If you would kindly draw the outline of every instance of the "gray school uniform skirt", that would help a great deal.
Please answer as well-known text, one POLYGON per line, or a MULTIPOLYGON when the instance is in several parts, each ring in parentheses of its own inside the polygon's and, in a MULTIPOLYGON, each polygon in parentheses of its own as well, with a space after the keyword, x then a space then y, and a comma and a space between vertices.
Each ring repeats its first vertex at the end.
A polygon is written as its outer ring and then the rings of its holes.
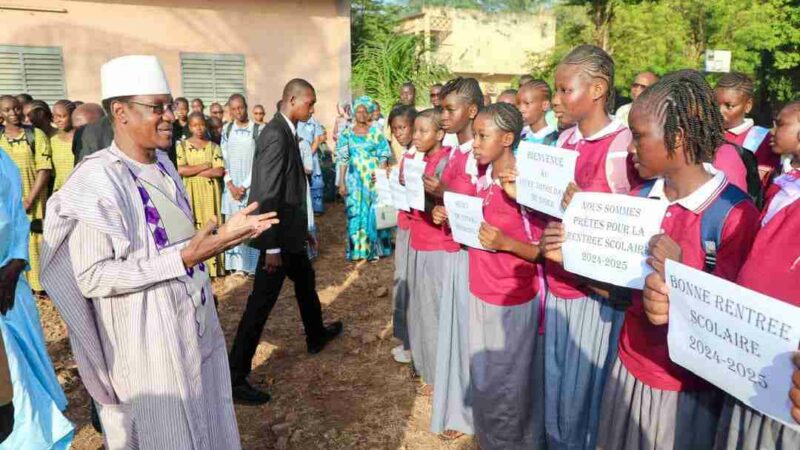
POLYGON ((417 251, 414 274, 414 281, 408 305, 407 321, 410 346, 414 368, 426 384, 435 385, 435 374, 436 370, 439 308, 441 303, 443 282, 447 269, 445 264, 447 255, 446 251, 417 251))
POLYGON ((410 346, 408 338, 408 330, 406 321, 408 306, 408 301, 413 283, 413 279, 416 255, 416 251, 410 246, 410 229, 405 229, 397 228, 395 252, 395 264, 393 294, 393 304, 394 308, 393 317, 393 331, 394 337, 402 341, 405 349, 408 350, 410 346))
POLYGON ((548 449, 595 449, 597 426, 603 391, 607 376, 616 358, 618 347, 618 341, 624 317, 624 311, 613 308, 605 298, 596 295, 570 300, 560 298, 548 292, 545 311, 545 423, 548 449))
POLYGON ((711 449, 714 442, 723 395, 718 389, 692 392, 681 392, 656 389, 643 383, 630 374, 617 357, 605 389, 601 412, 602 422, 598 432, 597 449, 604 450, 658 450, 711 449))
POLYGON ((482 450, 525 450, 545 448, 544 426, 541 414, 535 414, 536 410, 541 410, 542 379, 535 379, 543 363, 542 351, 537 351, 539 308, 539 297, 521 305, 504 307, 486 303, 470 294, 469 307, 470 372, 475 434, 482 450))
POLYGON ((715 446, 715 450, 759 450, 763 449, 786 450, 793 450, 800 449, 800 433, 791 429, 776 421, 744 405, 733 397, 727 396, 720 417, 715 446))
POLYGON ((468 251, 463 249, 453 253, 448 253, 445 259, 446 273, 443 284, 443 290, 439 316, 439 324, 437 345, 436 378, 437 382, 433 393, 431 431, 438 434, 446 430, 453 430, 473 435, 472 400, 469 390, 470 381, 469 374, 469 286, 469 260, 468 251))

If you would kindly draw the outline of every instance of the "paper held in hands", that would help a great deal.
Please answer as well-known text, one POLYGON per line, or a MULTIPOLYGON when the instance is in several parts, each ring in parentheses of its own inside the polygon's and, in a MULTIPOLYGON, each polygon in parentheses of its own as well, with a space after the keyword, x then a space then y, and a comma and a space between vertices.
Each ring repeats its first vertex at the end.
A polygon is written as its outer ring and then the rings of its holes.
POLYGON ((483 212, 483 199, 476 197, 450 192, 445 192, 444 197, 444 203, 453 237, 456 242, 475 248, 486 250, 479 242, 479 233, 481 225, 484 221, 483 212))
POLYGON ((422 178, 425 169, 426 163, 423 161, 412 159, 406 159, 404 162, 404 179, 408 203, 411 208, 422 211, 425 211, 425 196, 424 183, 422 178))
POLYGON ((389 177, 385 169, 379 169, 374 171, 376 183, 375 184, 377 196, 377 204, 381 206, 394 206, 392 191, 389 177))
POLYGON ((561 203, 568 184, 573 181, 578 152, 570 150, 523 141, 519 145, 517 152, 517 201, 521 204, 554 217, 563 218, 561 203))
POLYGON ((564 268, 570 272, 598 281, 629 288, 642 289, 645 278, 652 270, 646 262, 649 240, 660 232, 662 220, 667 208, 667 202, 618 194, 583 192, 575 194, 564 215, 563 220, 566 237, 562 247, 564 268))
POLYGON ((409 206, 406 194, 406 188, 399 181, 399 169, 396 168, 391 171, 389 178, 392 200, 395 208, 406 212, 410 212, 410 206, 409 206))
POLYGON ((667 259, 665 269, 666 281, 669 288, 669 319, 668 344, 670 359, 720 388, 747 405, 798 431, 800 427, 791 417, 788 394, 794 369, 792 357, 800 342, 800 308, 742 287, 728 281, 676 262, 667 259))

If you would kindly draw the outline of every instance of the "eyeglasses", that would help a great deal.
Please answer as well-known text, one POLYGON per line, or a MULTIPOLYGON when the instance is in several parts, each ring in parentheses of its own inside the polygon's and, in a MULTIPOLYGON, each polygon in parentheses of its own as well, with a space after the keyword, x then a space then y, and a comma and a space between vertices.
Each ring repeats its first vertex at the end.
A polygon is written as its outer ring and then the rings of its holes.
POLYGON ((174 113, 174 107, 171 103, 163 104, 151 104, 129 100, 127 103, 129 103, 147 107, 151 109, 152 113, 158 115, 162 115, 169 111, 170 113, 174 113))

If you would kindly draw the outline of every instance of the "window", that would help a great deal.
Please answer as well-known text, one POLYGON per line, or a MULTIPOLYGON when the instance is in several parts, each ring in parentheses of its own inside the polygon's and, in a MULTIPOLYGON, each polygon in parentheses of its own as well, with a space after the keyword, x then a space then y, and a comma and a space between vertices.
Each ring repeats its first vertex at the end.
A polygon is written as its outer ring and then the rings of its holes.
POLYGON ((67 98, 66 91, 62 53, 60 47, 37 47, 0 45, 0 94, 16 95, 22 93, 28 93, 36 99, 41 99, 51 104, 58 100, 67 98))
POLYGON ((207 107, 214 102, 225 103, 231 94, 238 93, 246 95, 245 68, 245 55, 236 54, 181 53, 181 66, 183 89, 183 96, 190 101, 194 98, 201 98, 207 107))

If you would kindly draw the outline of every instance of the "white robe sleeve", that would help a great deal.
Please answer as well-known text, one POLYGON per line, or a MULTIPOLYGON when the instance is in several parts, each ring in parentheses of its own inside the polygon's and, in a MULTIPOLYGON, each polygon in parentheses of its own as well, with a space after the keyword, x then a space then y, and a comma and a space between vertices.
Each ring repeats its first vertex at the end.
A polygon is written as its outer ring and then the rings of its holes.
POLYGON ((69 238, 70 258, 79 289, 86 298, 114 297, 144 290, 158 283, 185 275, 186 270, 178 249, 148 259, 115 259, 112 238, 83 223, 78 223, 69 238))

